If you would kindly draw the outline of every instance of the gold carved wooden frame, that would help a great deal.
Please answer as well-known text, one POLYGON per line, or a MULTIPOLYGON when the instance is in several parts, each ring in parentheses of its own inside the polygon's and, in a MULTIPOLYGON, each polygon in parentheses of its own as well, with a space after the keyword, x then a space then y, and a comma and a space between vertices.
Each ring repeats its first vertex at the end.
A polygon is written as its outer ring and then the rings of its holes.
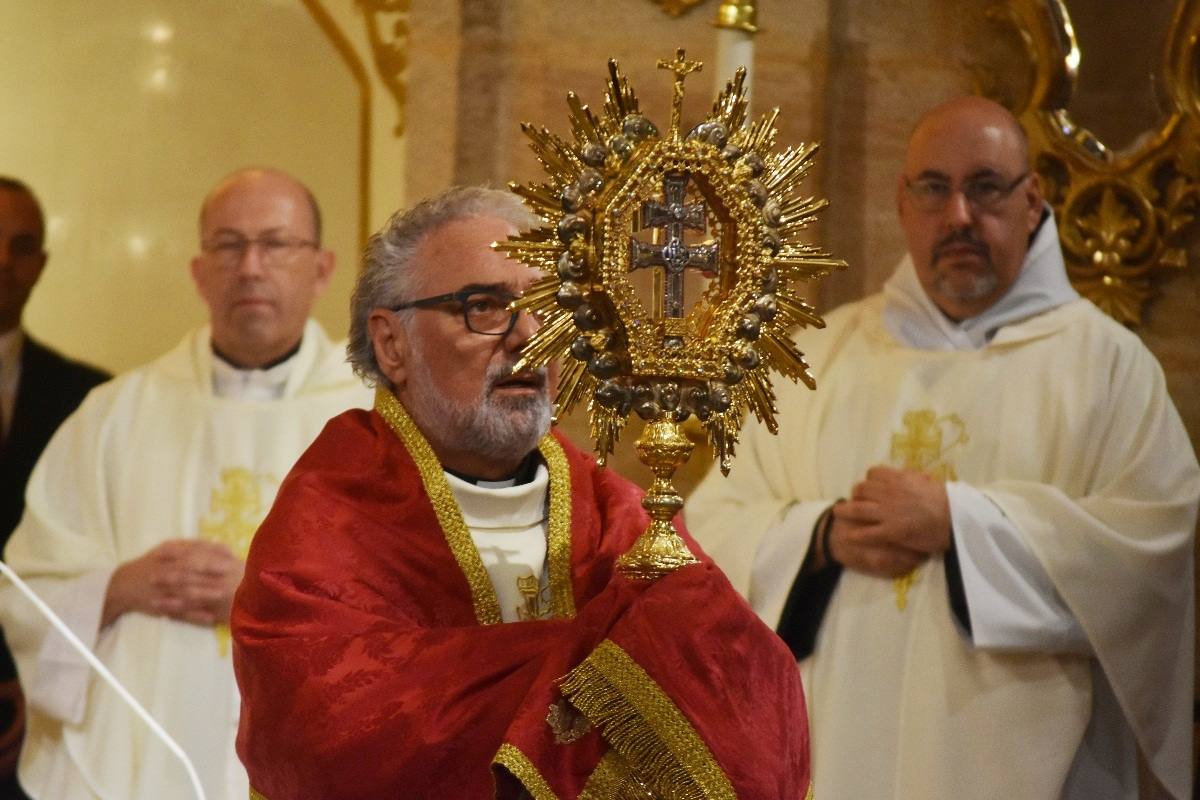
POLYGON ((689 11, 696 6, 704 2, 704 0, 650 0, 656 5, 665 13, 673 17, 679 16, 689 11))
POLYGON ((354 47, 319 0, 300 0, 324 35, 328 38, 355 81, 359 95, 358 176, 358 199, 357 232, 360 247, 365 246, 369 233, 369 221, 371 189, 372 95, 372 88, 368 74, 354 47))
POLYGON ((1064 0, 1004 0, 987 7, 987 18, 1017 36, 1034 70, 1024 97, 1004 97, 996 71, 972 64, 979 92, 1008 104, 1028 132, 1034 167, 1043 179, 1047 200, 1054 206, 1071 281, 1081 293, 1114 318, 1131 327, 1139 324, 1162 276, 1187 267, 1187 240, 1192 235, 1200 201, 1200 93, 1197 86, 1197 32, 1200 27, 1200 1, 1180 0, 1167 35, 1160 75, 1167 115, 1160 125, 1127 151, 1116 153, 1071 120, 1066 110, 1073 91, 1081 56, 1064 0))
POLYGON ((399 119, 393 131, 399 137, 404 132, 407 85, 404 74, 408 64, 408 50, 410 34, 409 16, 411 12, 411 0, 356 0, 364 15, 367 33, 379 78, 395 100, 399 119))
MULTIPOLYGON (((372 157, 374 104, 373 99, 373 84, 368 70, 355 45, 342 29, 321 0, 300 0, 313 20, 332 45, 354 80, 358 91, 358 161, 357 165, 358 195, 357 231, 360 246, 364 246, 370 233, 372 157)), ((370 46, 378 79, 396 102, 397 120, 393 133, 398 137, 404 132, 406 89, 405 71, 408 65, 409 23, 410 0, 355 0, 363 15, 367 40, 370 46)))

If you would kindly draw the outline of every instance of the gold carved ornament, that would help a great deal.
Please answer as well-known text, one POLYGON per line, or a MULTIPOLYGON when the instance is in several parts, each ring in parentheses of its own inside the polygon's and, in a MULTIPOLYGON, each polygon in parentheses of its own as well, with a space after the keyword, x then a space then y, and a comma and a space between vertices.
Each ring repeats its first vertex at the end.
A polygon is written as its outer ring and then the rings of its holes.
POLYGON ((655 5, 659 6, 662 11, 672 17, 678 17, 704 2, 704 0, 651 0, 655 5))
POLYGON ((754 34, 760 32, 757 23, 757 0, 726 0, 719 5, 715 22, 716 27, 743 31, 747 33, 754 34))
POLYGON ((527 345, 517 369, 540 366, 564 356, 557 397, 561 414, 586 399, 597 454, 602 464, 613 449, 631 411, 647 422, 636 449, 656 476, 643 502, 652 524, 618 565, 630 577, 653 579, 695 560, 669 523, 683 504, 671 481, 675 469, 687 461, 693 446, 679 426, 694 416, 705 431, 723 472, 728 472, 743 415, 747 409, 776 433, 775 400, 768 370, 816 387, 804 359, 788 334, 796 326, 824 327, 821 317, 791 289, 793 280, 814 280, 846 265, 804 241, 804 232, 827 202, 798 193, 818 147, 813 143, 775 153, 777 108, 752 122, 747 120, 743 70, 738 70, 704 119, 688 130, 681 128, 684 77, 702 66, 679 51, 674 59, 657 63, 675 74, 670 126, 664 134, 640 111, 637 96, 613 60, 605 103, 599 116, 568 92, 572 140, 564 140, 544 128, 522 125, 549 179, 545 183, 510 186, 546 224, 493 246, 546 274, 515 305, 539 315, 543 324, 527 345), (699 274, 708 280, 706 288, 685 298, 685 277, 699 274))
POLYGON ((1034 70, 1022 97, 1004 97, 998 74, 974 64, 979 91, 1010 106, 1028 133, 1033 166, 1042 178, 1046 197, 1055 210, 1070 279, 1077 290, 1118 321, 1134 327, 1141 321, 1147 303, 1155 294, 1154 283, 1161 275, 1187 267, 1187 244, 1200 204, 1200 89, 1197 85, 1197 32, 1200 28, 1200 5, 1194 0, 1179 2, 1169 30, 1161 75, 1170 112, 1159 128, 1127 151, 1116 153, 1070 119, 1066 109, 1074 89, 1080 54, 1063 0, 1008 0, 988 7, 989 19, 1017 34, 1034 70))
POLYGON ((408 42, 410 34, 409 18, 411 11, 411 0, 356 0, 365 17, 367 35, 371 46, 378 76, 396 102, 398 113, 398 120, 394 130, 396 136, 403 134, 405 122, 404 113, 407 91, 404 73, 408 65, 408 42))
MULTIPOLYGON (((757 0, 724 0, 719 4, 714 24, 718 27, 741 30, 752 34, 758 32, 757 21, 757 0)), ((665 13, 673 17, 679 17, 704 2, 704 0, 650 0, 665 13)))

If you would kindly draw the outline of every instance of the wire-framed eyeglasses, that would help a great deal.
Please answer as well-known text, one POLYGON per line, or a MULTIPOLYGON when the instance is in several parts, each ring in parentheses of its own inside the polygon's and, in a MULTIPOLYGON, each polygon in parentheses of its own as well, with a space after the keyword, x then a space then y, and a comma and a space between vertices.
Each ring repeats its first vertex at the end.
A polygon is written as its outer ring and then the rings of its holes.
POLYGON ((235 268, 240 264, 251 247, 258 246, 260 261, 267 267, 279 267, 286 266, 292 262, 300 250, 319 248, 318 242, 294 237, 268 234, 253 238, 242 236, 219 236, 202 244, 202 250, 213 258, 218 265, 227 269, 235 268))
POLYGON ((905 188, 919 210, 926 212, 939 212, 946 208, 957 189, 971 206, 978 210, 989 210, 995 207, 1010 195, 1031 173, 1025 172, 1010 181, 991 175, 966 179, 957 186, 945 179, 936 177, 923 177, 912 180, 905 178, 904 183, 905 188))
POLYGON ((511 308, 511 304, 517 297, 511 293, 498 290, 476 289, 463 289, 457 291, 423 298, 391 306, 390 310, 399 311, 411 308, 422 309, 435 309, 447 306, 456 306, 461 313, 467 329, 475 333, 494 336, 505 336, 513 329, 521 311, 511 308))

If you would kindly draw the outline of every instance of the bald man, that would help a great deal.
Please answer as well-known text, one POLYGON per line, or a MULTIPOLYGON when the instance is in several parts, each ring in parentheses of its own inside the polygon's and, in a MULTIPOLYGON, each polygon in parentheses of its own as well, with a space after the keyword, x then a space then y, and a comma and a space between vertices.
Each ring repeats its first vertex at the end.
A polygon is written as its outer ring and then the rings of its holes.
MULTIPOLYGON (((27 511, 4 553, 9 563, 29 580, 181 746, 196 766, 209 800, 245 799, 249 784, 233 750, 240 703, 230 661, 228 618, 249 542, 291 465, 329 418, 349 408, 370 405, 370 395, 344 362, 344 354, 309 317, 312 304, 330 282, 335 256, 321 246, 319 210, 309 190, 287 173, 249 168, 223 179, 206 197, 200 215, 200 252, 191 262, 191 276, 209 312, 209 323, 157 360, 115 379, 91 396, 63 426, 33 471, 27 494, 27 511)), ((11 643, 29 706, 28 735, 18 771, 22 785, 33 798, 182 798, 191 796, 186 770, 24 601, 10 594, 3 597, 3 624, 11 643)))
POLYGON ((798 339, 816 369, 817 392, 784 385, 778 399, 784 420, 778 439, 753 428, 729 479, 707 478, 688 505, 689 525, 705 548, 800 660, 810 706, 815 796, 839 798, 1018 798, 1027 799, 1138 798, 1138 749, 1172 798, 1191 798, 1191 701, 1193 686, 1193 549, 1200 471, 1156 360, 1138 339, 1076 294, 1067 279, 1055 225, 1029 162, 1025 134, 1007 110, 980 97, 949 100, 924 116, 913 131, 895 194, 909 253, 880 293, 832 312, 825 331, 798 339))

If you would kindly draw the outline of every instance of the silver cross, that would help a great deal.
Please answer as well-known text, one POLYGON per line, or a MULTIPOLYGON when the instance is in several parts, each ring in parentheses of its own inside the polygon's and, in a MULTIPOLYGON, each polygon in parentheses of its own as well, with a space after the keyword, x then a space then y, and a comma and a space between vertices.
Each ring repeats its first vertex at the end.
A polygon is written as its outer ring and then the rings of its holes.
POLYGON ((666 275, 661 316, 678 319, 683 317, 683 279, 685 270, 689 268, 713 271, 718 266, 719 247, 717 243, 686 245, 684 241, 685 229, 702 231, 706 229, 706 206, 702 203, 690 205, 684 202, 689 175, 683 172, 670 172, 665 175, 663 182, 665 203, 650 201, 641 208, 641 228, 664 228, 666 232, 666 244, 656 245, 630 237, 630 272, 643 268, 663 267, 666 275))

